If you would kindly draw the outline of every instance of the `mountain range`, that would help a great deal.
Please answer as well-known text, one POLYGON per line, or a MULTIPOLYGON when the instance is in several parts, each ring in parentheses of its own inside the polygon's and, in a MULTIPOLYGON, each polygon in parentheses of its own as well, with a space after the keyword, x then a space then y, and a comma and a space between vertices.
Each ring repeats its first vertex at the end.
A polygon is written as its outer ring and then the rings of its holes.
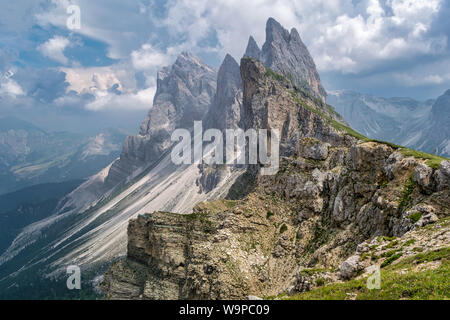
POLYGON ((0 256, 0 298, 27 294, 51 297, 55 290, 64 292, 66 267, 70 265, 81 266, 85 286, 101 289, 105 297, 111 299, 244 299, 251 295, 264 297, 302 293, 320 285, 318 278, 328 281, 347 280, 367 271, 374 256, 381 266, 393 256, 377 254, 375 245, 386 250, 398 244, 395 257, 411 257, 414 253, 411 243, 403 245, 403 236, 434 222, 437 239, 426 250, 440 250, 448 245, 448 231, 437 221, 445 221, 449 213, 450 160, 369 138, 347 126, 354 118, 342 116, 326 102, 327 96, 312 58, 296 29, 288 31, 271 17, 266 24, 266 40, 261 49, 251 36, 245 54, 239 63, 228 54, 217 71, 189 52, 181 53, 173 65, 162 69, 157 75, 157 90, 153 104, 137 135, 126 138, 119 158, 64 197, 53 213, 24 227, 0 256), (192 130, 194 122, 202 120, 205 128, 230 129, 278 129, 280 133, 280 165, 277 175, 261 175, 263 164, 241 165, 174 164, 171 158, 172 134, 178 128, 192 130), (398 237, 397 243, 389 243, 393 237, 398 237))
POLYGON ((30 123, 13 117, 0 118, 0 194, 13 192, 26 187, 39 184, 60 182, 87 178, 96 173, 110 163, 120 155, 120 149, 126 133, 118 129, 108 129, 92 137, 66 132, 53 132, 49 133, 30 123))
POLYGON ((419 101, 409 98, 383 98, 346 90, 328 92, 327 100, 346 120, 354 129, 373 139, 388 141, 425 152, 447 157, 450 157, 450 133, 449 129, 450 97, 450 89, 435 100, 419 101))

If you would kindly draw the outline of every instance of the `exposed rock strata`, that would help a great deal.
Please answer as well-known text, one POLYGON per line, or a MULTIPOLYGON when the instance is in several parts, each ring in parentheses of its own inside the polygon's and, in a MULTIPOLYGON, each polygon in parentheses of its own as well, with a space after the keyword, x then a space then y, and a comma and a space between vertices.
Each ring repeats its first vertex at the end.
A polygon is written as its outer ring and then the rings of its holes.
MULTIPOLYGON (((426 167, 425 160, 405 156, 387 144, 358 140, 353 133, 318 110, 314 102, 265 72, 265 67, 256 60, 246 58, 240 63, 244 90, 243 114, 245 127, 282 128, 282 156, 279 173, 273 176, 257 176, 255 189, 241 201, 219 201, 198 205, 191 216, 157 212, 141 216, 131 222, 128 231, 128 259, 116 262, 105 275, 103 286, 107 298, 166 299, 245 299, 250 295, 264 297, 311 289, 311 278, 304 276, 304 270, 315 268, 335 269, 341 266, 341 277, 350 278, 363 268, 356 258, 348 259, 358 253, 359 244, 379 236, 401 236, 410 231, 449 215, 450 202, 448 161, 443 161, 439 170, 426 167), (421 169, 426 175, 417 174, 421 169)), ((336 276, 328 273, 330 279, 336 276)))

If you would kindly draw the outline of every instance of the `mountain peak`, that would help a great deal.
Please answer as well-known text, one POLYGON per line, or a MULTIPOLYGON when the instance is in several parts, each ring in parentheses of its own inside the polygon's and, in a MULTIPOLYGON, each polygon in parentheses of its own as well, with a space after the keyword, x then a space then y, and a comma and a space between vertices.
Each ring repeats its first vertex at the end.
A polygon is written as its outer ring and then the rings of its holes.
POLYGON ((242 98, 242 81, 240 73, 240 66, 231 55, 227 54, 219 69, 217 80, 217 90, 214 102, 211 106, 207 114, 204 119, 207 128, 216 128, 220 130, 237 127, 240 119, 240 106, 242 98))
POLYGON ((283 27, 280 23, 273 18, 269 18, 266 24, 266 42, 270 42, 280 37, 282 37, 285 41, 289 41, 289 32, 285 29, 283 27))
POLYGON ((444 95, 449 96, 450 96, 450 89, 448 90, 444 93, 444 95))
POLYGON ((230 54, 226 54, 226 55, 223 62, 220 68, 221 69, 227 66, 231 65, 236 66, 236 64, 239 68, 239 66, 237 62, 230 54))
POLYGON ((293 28, 290 33, 278 22, 274 18, 269 18, 266 25, 266 41, 262 48, 261 59, 266 67, 270 68, 274 71, 282 74, 292 80, 293 84, 306 90, 318 98, 325 102, 326 98, 326 93, 322 85, 314 62, 307 48, 302 41, 297 30, 293 28))
POLYGON ((261 50, 254 39, 253 36, 250 36, 249 39, 246 51, 244 55, 245 56, 251 57, 259 60, 261 56, 261 50))

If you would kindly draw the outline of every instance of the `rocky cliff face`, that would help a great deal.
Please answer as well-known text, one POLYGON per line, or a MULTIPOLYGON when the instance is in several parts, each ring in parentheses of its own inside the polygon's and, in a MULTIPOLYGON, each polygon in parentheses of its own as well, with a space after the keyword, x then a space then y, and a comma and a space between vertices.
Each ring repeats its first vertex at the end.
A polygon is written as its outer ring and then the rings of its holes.
POLYGON ((290 32, 282 27, 275 19, 271 18, 267 21, 266 30, 266 40, 261 51, 252 36, 250 37, 245 56, 248 56, 262 61, 264 65, 281 74, 293 82, 293 84, 308 91, 318 98, 325 102, 326 98, 326 92, 321 84, 319 75, 314 62, 307 48, 302 41, 297 30, 294 27, 290 32))
POLYGON ((213 69, 200 61, 197 57, 187 52, 182 52, 172 66, 164 68, 158 72, 157 87, 153 108, 149 112, 141 126, 139 135, 129 137, 125 140, 120 159, 112 165, 106 182, 113 185, 128 178, 137 170, 147 167, 156 161, 171 145, 170 137, 173 131, 178 128, 192 128, 194 121, 202 119, 212 103, 216 92, 217 71, 213 69))
MULTIPOLYGON (((298 43, 295 33, 288 36, 269 20, 269 43, 284 41, 274 53, 275 58, 280 51, 290 60, 276 71, 254 58, 245 57, 239 66, 230 56, 226 57, 218 75, 218 87, 213 102, 209 82, 212 71, 188 54, 181 55, 179 65, 166 69, 161 73, 155 105, 137 137, 128 139, 121 159, 89 180, 62 202, 58 213, 24 229, 0 258, 0 287, 5 288, 30 285, 28 279, 19 277, 31 273, 55 276, 68 265, 76 264, 82 267, 84 274, 97 273, 110 263, 127 254, 126 258, 114 263, 105 275, 102 285, 107 298, 178 299, 243 298, 250 294, 265 296, 304 290, 308 287, 304 274, 307 268, 337 268, 343 261, 356 252, 357 245, 378 235, 398 235, 448 215, 449 164, 442 159, 418 153, 386 144, 373 142, 346 126, 341 117, 308 86, 300 86, 291 73, 284 73, 290 63, 306 64, 301 58, 305 51, 292 53, 299 59, 289 56, 293 41, 298 43), (207 101, 212 102, 204 120, 208 127, 229 128, 279 129, 281 133, 281 160, 279 174, 272 176, 259 175, 260 166, 240 167, 236 166, 174 165, 168 152, 167 138, 173 128, 187 126, 195 119, 189 112, 196 113, 207 101), (23 266, 24 258, 34 263, 23 266), (227 197, 240 200, 219 200, 227 197)), ((301 66, 292 66, 291 70, 299 70, 298 78, 306 77, 301 66)), ((257 46, 253 46, 250 54, 258 56, 257 46)))
POLYGON ((321 111, 321 107, 293 87, 286 88, 283 80, 268 73, 262 63, 247 57, 240 62, 244 93, 243 113, 246 126, 281 128, 284 149, 278 174, 271 176, 256 176, 256 188, 241 201, 223 200, 199 204, 189 216, 159 212, 139 216, 129 224, 127 258, 114 264, 105 275, 102 287, 109 299, 245 299, 248 295, 269 296, 308 290, 308 270, 321 269, 339 270, 329 277, 348 277, 353 260, 359 263, 360 257, 345 260, 356 253, 360 243, 378 236, 401 236, 409 231, 450 215, 449 161, 442 161, 439 167, 429 166, 427 160, 409 156, 401 149, 365 139, 321 111))

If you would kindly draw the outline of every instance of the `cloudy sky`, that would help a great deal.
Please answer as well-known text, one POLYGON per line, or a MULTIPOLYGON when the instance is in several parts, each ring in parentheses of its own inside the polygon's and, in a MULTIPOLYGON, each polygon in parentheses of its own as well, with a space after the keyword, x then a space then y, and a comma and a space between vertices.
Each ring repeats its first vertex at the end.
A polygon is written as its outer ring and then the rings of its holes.
POLYGON ((381 96, 408 96, 418 99, 435 98, 450 88, 450 49, 448 44, 450 33, 450 1, 446 0, 241 0, 126 0, 0 0, 2 9, 0 13, 0 116, 14 115, 31 120, 49 130, 94 131, 111 125, 135 131, 151 105, 156 86, 156 71, 162 66, 172 63, 181 51, 189 50, 214 67, 218 67, 226 52, 238 59, 243 55, 249 35, 253 35, 261 47, 264 41, 266 20, 272 16, 288 29, 296 27, 316 62, 326 90, 349 89, 381 96))

